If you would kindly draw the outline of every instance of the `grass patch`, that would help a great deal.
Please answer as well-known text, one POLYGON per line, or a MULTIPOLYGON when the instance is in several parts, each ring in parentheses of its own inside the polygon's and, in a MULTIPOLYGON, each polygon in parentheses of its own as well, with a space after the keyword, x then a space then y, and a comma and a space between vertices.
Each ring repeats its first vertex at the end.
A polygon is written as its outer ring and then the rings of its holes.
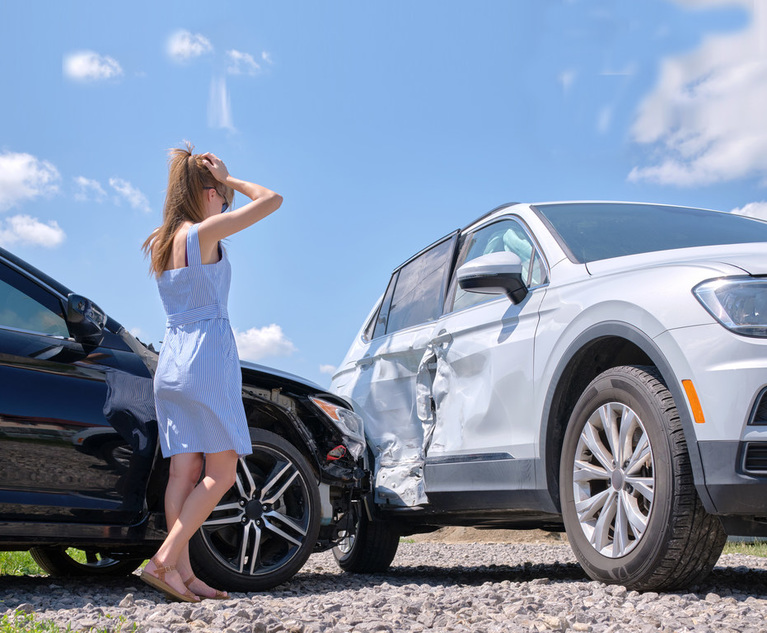
POLYGON ((767 557, 767 542, 761 541, 750 542, 738 541, 728 541, 725 545, 723 552, 725 554, 734 554, 767 557))
MULTIPOLYGON (((0 620, 0 633, 68 633, 72 631, 71 626, 62 627, 50 620, 36 620, 33 614, 16 612, 9 615, 4 615, 0 620)), ((109 626, 99 627, 91 627, 87 633, 129 633, 134 631, 138 628, 136 623, 128 624, 124 616, 118 616, 109 626)), ((108 614, 106 618, 112 618, 108 614)))
POLYGON ((0 621, 0 633, 57 633, 71 631, 71 626, 63 629, 51 621, 36 621, 31 614, 17 612, 10 615, 4 615, 0 621))
MULTIPOLYGON (((40 568, 34 560, 29 552, 25 551, 11 551, 9 552, 0 552, 0 575, 49 575, 45 571, 40 568)), ((87 561, 86 553, 82 550, 68 547, 67 552, 72 559, 84 565, 87 561)))
MULTIPOLYGON (((11 551, 9 552, 0 552, 0 575, 15 575, 19 576, 28 575, 42 575, 46 573, 34 562, 29 552, 24 551, 11 551)), ((5 633, 5 629, 0 628, 0 633, 5 633)))

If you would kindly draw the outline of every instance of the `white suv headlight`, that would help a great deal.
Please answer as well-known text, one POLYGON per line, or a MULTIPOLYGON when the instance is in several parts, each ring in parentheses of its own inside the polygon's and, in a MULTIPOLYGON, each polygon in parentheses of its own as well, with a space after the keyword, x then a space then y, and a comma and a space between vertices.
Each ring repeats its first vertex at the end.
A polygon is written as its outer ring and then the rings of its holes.
POLYGON ((767 337, 767 278, 749 277, 728 277, 702 282, 693 288, 693 293, 712 316, 726 328, 740 335, 755 337, 767 337))

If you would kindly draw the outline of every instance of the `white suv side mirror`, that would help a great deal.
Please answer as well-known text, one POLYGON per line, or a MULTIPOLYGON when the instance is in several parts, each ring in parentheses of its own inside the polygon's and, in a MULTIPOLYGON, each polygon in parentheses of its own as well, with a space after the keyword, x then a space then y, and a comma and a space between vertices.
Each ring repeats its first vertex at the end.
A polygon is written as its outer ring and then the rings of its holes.
POLYGON ((513 304, 519 304, 529 292, 522 278, 522 262, 518 255, 510 252, 502 251, 478 257, 462 265, 457 272, 458 283, 463 290, 485 294, 497 294, 502 292, 506 294, 513 304))

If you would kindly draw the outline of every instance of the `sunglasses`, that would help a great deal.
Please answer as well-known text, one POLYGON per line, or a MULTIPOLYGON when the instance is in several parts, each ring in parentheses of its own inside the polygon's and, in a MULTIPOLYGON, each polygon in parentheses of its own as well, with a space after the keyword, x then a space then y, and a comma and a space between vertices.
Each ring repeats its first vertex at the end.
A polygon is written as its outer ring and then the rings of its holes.
POLYGON ((229 203, 224 196, 220 193, 216 187, 203 187, 203 189, 215 190, 224 200, 223 204, 222 205, 221 213, 222 213, 226 212, 229 207, 229 203))

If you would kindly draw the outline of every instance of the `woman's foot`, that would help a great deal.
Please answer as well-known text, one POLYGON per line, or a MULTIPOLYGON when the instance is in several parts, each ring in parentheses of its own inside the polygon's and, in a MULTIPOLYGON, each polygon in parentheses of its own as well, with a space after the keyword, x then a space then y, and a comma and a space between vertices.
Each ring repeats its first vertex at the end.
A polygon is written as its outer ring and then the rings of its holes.
POLYGON ((151 586, 161 591, 171 600, 187 602, 199 602, 200 598, 186 587, 181 579, 180 575, 174 566, 164 565, 153 557, 143 569, 140 576, 142 580, 151 586))
POLYGON ((201 598, 225 600, 230 598, 227 592, 216 589, 214 589, 192 574, 192 575, 183 582, 185 586, 201 598))

